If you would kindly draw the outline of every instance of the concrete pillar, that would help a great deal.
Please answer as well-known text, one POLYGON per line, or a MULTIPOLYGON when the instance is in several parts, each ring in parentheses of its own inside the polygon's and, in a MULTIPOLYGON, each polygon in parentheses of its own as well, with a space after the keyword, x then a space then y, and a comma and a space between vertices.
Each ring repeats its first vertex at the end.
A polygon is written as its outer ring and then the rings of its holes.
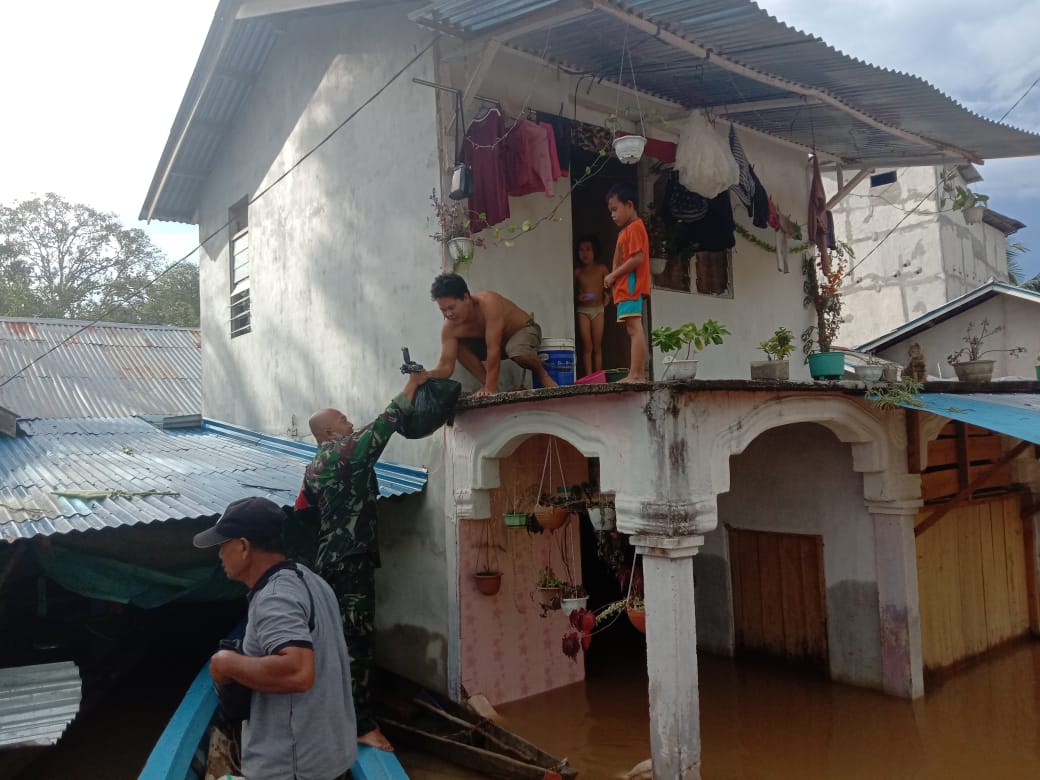
POLYGON ((640 535, 632 537, 632 543, 642 556, 647 616, 646 631, 653 774, 654 780, 699 780, 701 756, 693 567, 693 557, 704 542, 703 536, 670 537, 640 535))
POLYGON ((923 667, 914 520, 920 505, 919 501, 885 503, 866 502, 873 521, 880 623, 882 687, 887 694, 908 699, 918 698, 924 694, 923 667))

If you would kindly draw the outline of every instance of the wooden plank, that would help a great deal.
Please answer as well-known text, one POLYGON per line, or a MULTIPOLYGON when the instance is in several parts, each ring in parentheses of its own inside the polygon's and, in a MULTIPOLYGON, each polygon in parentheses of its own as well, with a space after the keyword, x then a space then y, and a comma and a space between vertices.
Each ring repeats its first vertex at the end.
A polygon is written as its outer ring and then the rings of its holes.
POLYGON ((779 546, 778 534, 760 533, 758 539, 759 564, 761 568, 761 594, 764 649, 773 654, 782 655, 785 648, 784 639, 783 610, 782 603, 779 546))
POLYGON ((1038 598, 1038 591, 1036 539, 1036 530, 1034 522, 1021 514, 1024 548, 1026 595, 1030 629, 1035 634, 1040 633, 1040 598, 1038 598))
POLYGON ((920 413, 915 410, 904 409, 905 424, 907 441, 907 469, 909 474, 919 474, 921 470, 921 438, 920 413))
POLYGON ((1021 496, 1012 496, 1007 498, 1003 504, 1006 546, 1005 555, 1007 561, 1009 600, 1011 607, 1011 623, 1013 636, 1020 636, 1028 633, 1030 626, 1030 618, 1028 594, 1028 572, 1024 523, 1020 516, 1021 496))
POLYGON ((946 466, 952 466, 956 464, 957 460, 957 443, 955 439, 945 438, 947 439, 935 439, 928 442, 928 456, 927 465, 929 469, 946 466))
POLYGON ((969 437, 967 443, 967 453, 969 462, 988 461, 998 461, 1001 455, 1001 445, 999 437, 992 435, 987 436, 973 437, 969 437))
POLYGON ((808 656, 808 650, 806 626, 806 609, 803 602, 802 571, 800 551, 801 541, 795 534, 783 534, 779 540, 780 571, 781 583, 781 598, 783 618, 783 632, 785 652, 792 659, 805 660, 808 656))
POLYGON ((745 609, 744 628, 745 647, 749 649, 760 649, 765 646, 763 626, 761 573, 756 536, 749 532, 741 532, 744 536, 741 543, 743 557, 741 565, 743 594, 743 605, 745 609))
POLYGON ((741 568, 742 556, 740 547, 741 533, 738 529, 727 528, 729 547, 728 554, 730 570, 732 601, 732 616, 734 631, 734 641, 736 649, 742 647, 744 643, 744 633, 743 626, 744 612, 742 594, 742 572, 741 568))
POLYGON ((957 449, 957 466, 959 474, 960 486, 965 487, 970 481, 968 473, 967 442, 967 437, 966 426, 962 423, 958 423, 956 443, 957 449))
POLYGON ((986 464, 969 466, 969 479, 977 485, 976 490, 1001 487, 1010 487, 1012 480, 1012 463, 997 464, 999 465, 986 464))
POLYGON ((971 653, 979 653, 993 642, 1001 639, 1002 615, 998 614, 999 598, 995 591, 996 579, 992 532, 988 516, 988 505, 974 507, 980 514, 985 513, 985 518, 980 517, 979 554, 983 578, 983 600, 987 624, 985 637, 980 646, 974 645, 970 648, 971 653))
POLYGON ((992 435, 992 431, 987 429, 970 424, 964 423, 960 423, 965 435, 970 437, 979 436, 985 436, 992 435))
POLYGON ((826 591, 822 536, 803 537, 800 546, 800 552, 803 592, 803 602, 806 618, 806 641, 808 657, 814 660, 824 669, 828 668, 828 657, 826 591))
POLYGON ((994 620, 989 621, 991 634, 987 647, 995 645, 1005 641, 1014 635, 1012 627, 1010 597, 1008 585, 1007 549, 1005 534, 1005 525, 1003 515, 1003 502, 992 502, 979 508, 983 516, 988 516, 990 525, 993 580, 986 583, 987 591, 987 602, 993 604, 994 620))
POLYGON ((926 501, 930 501, 949 496, 955 495, 960 490, 959 473, 955 467, 942 470, 927 472, 921 475, 922 498, 926 501))

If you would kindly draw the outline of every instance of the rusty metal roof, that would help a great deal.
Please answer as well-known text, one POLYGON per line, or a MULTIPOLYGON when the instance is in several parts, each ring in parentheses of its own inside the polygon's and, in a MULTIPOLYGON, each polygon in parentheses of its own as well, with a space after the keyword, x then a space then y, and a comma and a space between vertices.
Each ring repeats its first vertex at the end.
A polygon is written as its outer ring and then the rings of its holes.
MULTIPOLYGON (((171 326, 99 323, 90 326, 0 388, 0 404, 23 418, 46 417, 119 417, 135 415, 197 414, 201 412, 201 339, 199 330, 171 326)), ((23 367, 89 323, 71 320, 0 317, 0 385, 23 367)))
MULTIPOLYGON (((178 421, 178 427, 164 430, 138 418, 90 419, 27 419, 18 422, 20 435, 14 438, 0 436, 0 542, 78 531, 216 516, 232 501, 247 495, 263 495, 281 505, 292 504, 301 485, 304 466, 317 452, 314 446, 200 418, 178 421)), ((428 478, 425 469, 380 461, 375 468, 382 497, 421 492, 428 478)))

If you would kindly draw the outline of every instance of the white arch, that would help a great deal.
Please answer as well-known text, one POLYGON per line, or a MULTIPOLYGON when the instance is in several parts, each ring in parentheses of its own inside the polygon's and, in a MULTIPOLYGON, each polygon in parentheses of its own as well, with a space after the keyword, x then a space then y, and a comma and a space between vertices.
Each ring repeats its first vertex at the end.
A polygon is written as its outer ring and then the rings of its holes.
MULTIPOLYGON (((718 494, 730 489, 730 457, 744 451, 750 443, 767 431, 778 427, 800 423, 816 423, 829 429, 840 441, 850 444, 853 458, 853 469, 858 472, 871 473, 885 472, 890 464, 888 432, 881 421, 852 399, 836 396, 794 396, 773 400, 757 406, 719 434, 713 441, 711 463, 712 486, 718 494)), ((865 498, 881 500, 886 498, 885 480, 864 480, 865 498)))

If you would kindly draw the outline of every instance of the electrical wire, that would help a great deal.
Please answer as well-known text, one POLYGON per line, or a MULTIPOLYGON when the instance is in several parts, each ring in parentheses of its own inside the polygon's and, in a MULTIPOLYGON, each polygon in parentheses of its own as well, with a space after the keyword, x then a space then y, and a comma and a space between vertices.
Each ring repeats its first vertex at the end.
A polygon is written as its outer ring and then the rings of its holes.
MULTIPOLYGON (((16 378, 86 330, 102 321, 114 311, 136 298, 177 267, 187 261, 208 242, 228 228, 231 222, 231 218, 211 233, 190 251, 133 292, 117 301, 93 320, 81 326, 66 337, 0 382, 1 389, 16 378)), ((334 136, 363 110, 375 100, 429 50, 439 38, 440 34, 435 34, 425 47, 414 56, 383 85, 351 113, 320 141, 298 159, 272 182, 248 201, 248 205, 252 205, 269 192, 334 136)))
POLYGON ((1001 122, 1017 107, 1040 81, 1040 77, 1036 78, 1019 99, 1002 115, 998 121, 1001 122))

